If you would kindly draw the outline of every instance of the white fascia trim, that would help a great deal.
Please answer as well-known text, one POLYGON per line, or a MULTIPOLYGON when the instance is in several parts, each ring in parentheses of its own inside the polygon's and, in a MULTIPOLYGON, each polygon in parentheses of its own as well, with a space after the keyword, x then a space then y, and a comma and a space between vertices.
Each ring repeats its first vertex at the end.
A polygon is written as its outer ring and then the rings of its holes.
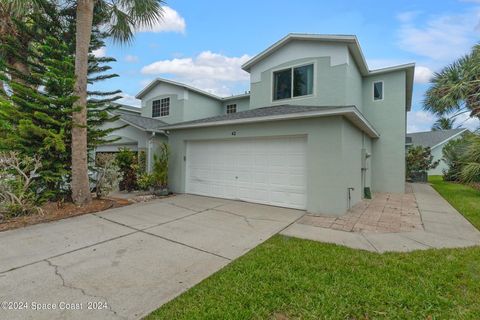
POLYGON ((439 143, 438 144, 433 146, 432 148, 431 146, 431 150, 432 150, 446 143, 451 140, 468 131, 470 131, 467 129, 465 129, 456 134, 439 143))
POLYGON ((164 131, 162 130, 158 130, 143 128, 128 121, 120 117, 119 116, 118 120, 123 122, 135 128, 145 132, 152 132, 163 133, 164 135, 164 131))
POLYGON ((382 68, 381 69, 369 70, 369 75, 374 75, 392 72, 406 69, 413 68, 415 67, 415 63, 408 63, 406 64, 398 65, 382 68))
POLYGON ((312 34, 290 33, 261 52, 246 62, 241 66, 242 69, 248 72, 251 66, 252 66, 269 55, 288 42, 292 40, 319 40, 335 42, 354 42, 358 43, 355 35, 334 35, 312 34))
POLYGON ((246 93, 246 94, 233 95, 231 96, 219 98, 223 101, 226 101, 238 99, 242 99, 245 98, 250 97, 250 93, 246 93))
POLYGON ((158 83, 164 82, 165 83, 184 88, 185 89, 207 96, 216 100, 222 100, 222 98, 213 94, 207 92, 202 90, 183 83, 177 82, 175 81, 162 78, 156 78, 141 91, 135 96, 135 98, 140 99, 147 93, 158 83))
POLYGON ((354 123, 358 127, 372 138, 379 138, 380 134, 375 129, 361 113, 354 107, 346 107, 332 110, 324 110, 289 114, 268 116, 247 118, 243 119, 227 120, 211 122, 179 125, 175 125, 167 126, 162 129, 167 130, 195 128, 239 124, 246 124, 250 123, 272 121, 301 119, 314 117, 337 116, 344 116, 354 123))

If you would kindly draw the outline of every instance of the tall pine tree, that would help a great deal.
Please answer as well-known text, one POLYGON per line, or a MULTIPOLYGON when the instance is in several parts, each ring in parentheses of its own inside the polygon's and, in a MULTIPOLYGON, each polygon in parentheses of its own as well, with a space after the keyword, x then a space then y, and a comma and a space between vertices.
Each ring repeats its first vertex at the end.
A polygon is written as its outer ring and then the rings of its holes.
MULTIPOLYGON (((23 49, 22 55, 30 71, 28 76, 22 75, 22 81, 13 81, 18 78, 10 76, 19 72, 5 61, 0 61, 0 76, 7 85, 9 94, 0 96, 0 150, 14 150, 28 156, 39 155, 43 162, 36 188, 40 200, 64 198, 69 195, 69 188, 71 164, 71 134, 73 102, 77 99, 73 95, 74 73, 74 20, 69 15, 68 10, 58 12, 59 22, 52 28, 47 15, 36 15, 28 19, 28 23, 16 21, 19 29, 31 36, 32 40, 27 50, 23 49), (38 32, 43 28, 55 36, 45 36, 46 32, 38 32)), ((98 128, 107 121, 115 121, 117 117, 108 112, 118 108, 109 104, 120 97, 120 90, 111 92, 92 91, 88 106, 88 144, 90 150, 107 141, 107 136, 116 129, 102 130, 98 128)), ((106 57, 99 58, 91 54, 89 60, 89 84, 106 80, 118 75, 105 73, 112 69, 106 64, 116 60, 106 57)), ((16 37, 6 37, 1 48, 5 53, 18 54, 21 44, 16 37)), ((90 51, 103 47, 103 35, 96 26, 90 51)))

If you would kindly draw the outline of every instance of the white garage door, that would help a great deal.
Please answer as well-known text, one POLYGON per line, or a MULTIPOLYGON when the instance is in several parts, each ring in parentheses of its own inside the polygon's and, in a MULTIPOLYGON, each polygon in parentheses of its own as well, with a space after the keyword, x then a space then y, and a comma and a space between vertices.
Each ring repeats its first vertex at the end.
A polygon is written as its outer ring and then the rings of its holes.
POLYGON ((188 142, 187 147, 186 192, 194 194, 253 202, 278 206, 302 209, 306 209, 306 137, 283 137, 279 138, 266 138, 202 141, 188 142))

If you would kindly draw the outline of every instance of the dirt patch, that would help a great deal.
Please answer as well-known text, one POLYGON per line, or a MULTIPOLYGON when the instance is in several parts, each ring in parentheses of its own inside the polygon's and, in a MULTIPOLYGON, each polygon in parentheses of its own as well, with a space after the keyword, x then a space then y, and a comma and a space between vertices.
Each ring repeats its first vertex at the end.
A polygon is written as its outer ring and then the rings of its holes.
POLYGON ((43 214, 36 214, 18 217, 7 220, 0 223, 0 232, 8 230, 51 221, 59 220, 80 215, 97 212, 109 209, 123 206, 131 204, 128 200, 120 199, 94 199, 90 204, 82 206, 77 206, 72 203, 64 203, 60 204, 55 202, 49 202, 42 206, 43 214))

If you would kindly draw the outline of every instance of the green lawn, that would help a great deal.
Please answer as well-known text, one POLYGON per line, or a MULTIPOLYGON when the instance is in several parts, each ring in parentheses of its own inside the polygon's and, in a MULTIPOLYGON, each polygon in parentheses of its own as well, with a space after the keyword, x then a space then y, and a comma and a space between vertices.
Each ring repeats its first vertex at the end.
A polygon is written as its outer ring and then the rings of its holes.
MULTIPOLYGON (((146 319, 480 319, 480 247, 461 249, 450 249, 419 251, 408 253, 396 253, 378 254, 339 246, 292 238, 277 235, 154 312, 146 319)), ((433 176, 431 181, 436 190, 478 227, 480 227, 480 192, 465 186, 444 182, 433 176)))
POLYGON ((376 254, 344 247, 281 236, 277 235, 166 305, 151 314, 147 319, 288 319, 292 318, 313 319, 480 319, 480 248, 433 250, 415 252, 406 254, 400 253, 376 254))
POLYGON ((475 226, 480 230, 480 190, 478 190, 468 186, 456 183, 448 182, 443 181, 442 176, 429 176, 429 181, 437 192, 438 192, 454 207, 461 213, 475 226))

